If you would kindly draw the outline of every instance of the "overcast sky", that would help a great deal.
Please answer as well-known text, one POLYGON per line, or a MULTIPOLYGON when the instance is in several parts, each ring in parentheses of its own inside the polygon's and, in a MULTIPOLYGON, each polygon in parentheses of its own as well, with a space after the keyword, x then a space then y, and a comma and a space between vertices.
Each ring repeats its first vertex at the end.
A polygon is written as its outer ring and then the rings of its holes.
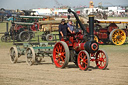
MULTIPOLYGON (((71 6, 71 7, 75 6, 79 6, 84 5, 89 6, 89 2, 90 0, 0 0, 0 8, 11 9, 25 9, 40 8, 44 8, 48 7, 51 8, 55 6, 57 6, 55 7, 60 6, 55 2, 58 1, 59 4, 71 6)), ((98 6, 98 3, 102 2, 102 5, 105 6, 120 5, 128 5, 128 0, 93 0, 94 4, 94 6, 98 6)))

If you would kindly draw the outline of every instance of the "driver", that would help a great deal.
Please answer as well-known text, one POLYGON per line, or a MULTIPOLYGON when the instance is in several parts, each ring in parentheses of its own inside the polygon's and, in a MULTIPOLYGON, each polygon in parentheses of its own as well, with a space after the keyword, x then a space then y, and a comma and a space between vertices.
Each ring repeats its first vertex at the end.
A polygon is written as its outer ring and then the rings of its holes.
POLYGON ((59 25, 59 39, 61 40, 62 37, 66 37, 67 35, 68 30, 71 34, 72 32, 68 26, 66 22, 65 24, 65 19, 62 19, 60 24, 59 25))
POLYGON ((68 20, 68 23, 67 24, 71 31, 74 32, 74 27, 72 23, 72 20, 68 20))

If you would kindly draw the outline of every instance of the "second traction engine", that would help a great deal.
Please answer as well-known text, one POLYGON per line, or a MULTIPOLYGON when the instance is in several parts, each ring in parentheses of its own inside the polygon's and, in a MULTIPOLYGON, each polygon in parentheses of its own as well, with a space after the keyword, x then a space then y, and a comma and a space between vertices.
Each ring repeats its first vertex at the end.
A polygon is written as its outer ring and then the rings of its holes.
POLYGON ((54 47, 53 52, 53 60, 56 66, 56 67, 61 68, 63 68, 67 66, 68 64, 68 62, 74 62, 76 65, 77 66, 82 70, 87 70, 90 65, 90 61, 94 61, 96 62, 96 66, 101 69, 105 69, 107 67, 108 63, 108 57, 106 53, 102 50, 99 50, 99 44, 95 41, 94 40, 94 17, 93 15, 89 15, 89 31, 90 29, 89 33, 87 33, 83 25, 79 19, 76 13, 70 9, 68 9, 69 14, 70 13, 73 13, 77 21, 76 21, 80 26, 81 30, 76 29, 75 33, 71 33, 66 36, 66 38, 62 38, 61 41, 57 42, 54 47))

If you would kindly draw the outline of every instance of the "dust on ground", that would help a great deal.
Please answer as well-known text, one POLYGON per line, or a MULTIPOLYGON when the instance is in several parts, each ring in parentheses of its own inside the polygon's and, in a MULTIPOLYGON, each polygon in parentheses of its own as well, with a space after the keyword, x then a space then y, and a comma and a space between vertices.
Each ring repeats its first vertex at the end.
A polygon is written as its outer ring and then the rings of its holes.
POLYGON ((26 60, 25 56, 21 56, 16 64, 11 64, 10 61, 9 52, 9 48, 5 48, 5 49, 0 48, 0 85, 128 85, 128 45, 117 46, 113 45, 100 45, 100 48, 104 49, 107 53, 109 58, 109 64, 106 70, 102 70, 94 68, 96 67, 95 62, 91 62, 91 64, 88 70, 86 71, 82 71, 77 68, 74 63, 69 63, 68 67, 64 69, 56 68, 54 64, 52 64, 50 57, 45 57, 41 63, 41 64, 38 65, 28 66, 25 61, 26 60), (45 63, 44 61, 45 59, 45 63))

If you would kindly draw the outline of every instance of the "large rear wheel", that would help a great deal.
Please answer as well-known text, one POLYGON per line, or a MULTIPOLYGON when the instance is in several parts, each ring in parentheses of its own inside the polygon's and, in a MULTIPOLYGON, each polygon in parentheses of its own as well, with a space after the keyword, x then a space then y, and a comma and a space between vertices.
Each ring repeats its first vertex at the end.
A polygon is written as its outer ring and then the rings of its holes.
POLYGON ((56 67, 60 68, 64 68, 68 65, 69 59, 69 49, 66 43, 62 41, 58 42, 57 42, 54 47, 53 50, 53 60, 56 66, 56 67))
POLYGON ((79 52, 77 60, 79 68, 81 69, 79 70, 87 70, 90 65, 90 60, 89 55, 87 51, 82 50, 82 51, 79 52))
POLYGON ((25 42, 29 41, 31 37, 28 31, 23 31, 21 32, 20 32, 19 36, 19 40, 23 42, 25 42))
POLYGON ((120 45, 124 44, 124 43, 126 39, 126 34, 123 30, 119 29, 115 29, 113 30, 112 30, 109 36, 110 41, 114 44, 116 45, 120 45))

